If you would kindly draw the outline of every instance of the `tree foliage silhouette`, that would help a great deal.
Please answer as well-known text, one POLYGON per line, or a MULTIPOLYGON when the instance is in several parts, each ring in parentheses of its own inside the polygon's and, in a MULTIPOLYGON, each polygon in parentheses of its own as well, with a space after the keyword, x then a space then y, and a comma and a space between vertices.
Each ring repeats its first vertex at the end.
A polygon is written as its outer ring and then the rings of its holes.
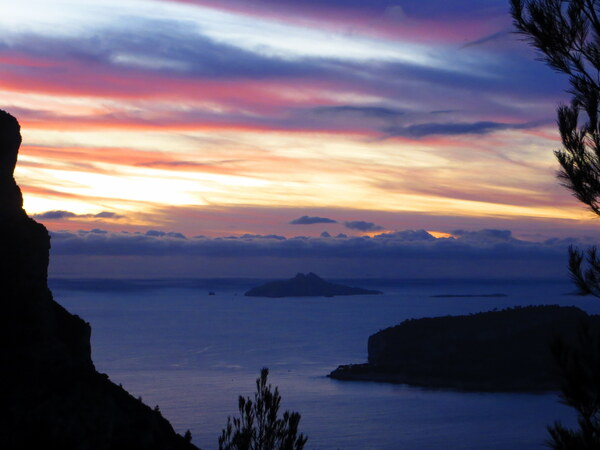
POLYGON ((302 433, 298 434, 298 427, 301 417, 299 413, 285 411, 282 418, 278 418, 281 399, 277 386, 273 389, 271 385, 267 384, 268 368, 263 368, 259 377, 256 381, 257 391, 254 396, 254 402, 249 398, 239 397, 239 406, 240 417, 228 417, 227 426, 223 429, 218 441, 220 450, 302 450, 308 440, 302 433))
MULTIPOLYGON (((558 176, 563 186, 570 190, 577 199, 589 207, 595 214, 600 215, 600 125, 599 120, 600 96, 600 3, 595 0, 511 0, 511 12, 517 29, 539 52, 541 59, 558 72, 568 75, 570 84, 568 92, 572 94, 571 104, 558 107, 558 125, 563 149, 556 150, 555 154, 561 166, 558 176)), ((569 268, 571 275, 581 294, 600 297, 600 261, 594 247, 584 251, 571 247, 569 251, 569 268)))
POLYGON ((600 336, 597 332, 593 332, 586 324, 582 324, 579 330, 577 345, 567 345, 564 341, 557 339, 552 346, 552 350, 558 363, 562 378, 561 389, 561 399, 563 403, 575 409, 578 416, 579 429, 575 431, 566 428, 558 422, 548 428, 551 438, 550 445, 555 449, 600 449, 600 336))
MULTIPOLYGON (((559 106, 557 112, 562 148, 554 152, 562 169, 558 173, 561 184, 571 191, 574 196, 600 217, 600 125, 599 121, 600 89, 600 0, 511 0, 511 12, 516 29, 539 51, 540 58, 556 71, 568 75, 570 84, 569 92, 572 96, 570 104, 559 106)), ((592 331, 582 324, 577 343, 567 343, 557 338, 552 348, 561 376, 561 400, 577 411, 579 428, 575 430, 567 429, 558 422, 548 428, 551 438, 549 445, 555 449, 600 449, 600 337, 598 330, 592 331)), ((596 247, 591 247, 586 252, 570 246, 569 251, 569 272, 581 295, 600 296, 600 263, 596 247)))

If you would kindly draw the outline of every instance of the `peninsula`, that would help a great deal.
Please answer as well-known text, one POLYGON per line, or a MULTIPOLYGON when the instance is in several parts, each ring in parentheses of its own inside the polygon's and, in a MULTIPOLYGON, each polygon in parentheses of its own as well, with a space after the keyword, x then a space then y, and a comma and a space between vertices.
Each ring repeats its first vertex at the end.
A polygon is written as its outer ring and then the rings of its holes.
POLYGON ((559 382, 551 349, 552 341, 558 337, 568 342, 574 342, 580 324, 585 323, 595 330, 600 324, 600 316, 590 315, 575 307, 548 306, 523 307, 459 316, 413 319, 371 335, 368 340, 368 363, 340 366, 328 375, 333 379, 345 380, 377 381, 408 384, 430 387, 480 391, 543 391, 559 389, 559 382))

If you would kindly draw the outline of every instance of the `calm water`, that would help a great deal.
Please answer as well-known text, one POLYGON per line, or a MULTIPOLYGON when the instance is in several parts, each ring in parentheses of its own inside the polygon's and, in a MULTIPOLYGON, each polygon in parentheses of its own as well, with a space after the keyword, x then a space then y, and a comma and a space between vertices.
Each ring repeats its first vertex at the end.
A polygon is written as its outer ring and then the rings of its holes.
POLYGON ((237 413, 237 395, 253 395, 255 381, 261 368, 269 366, 271 383, 278 386, 283 398, 283 408, 298 411, 302 415, 301 430, 309 436, 308 449, 520 449, 544 448, 545 426, 559 419, 568 424, 575 424, 571 410, 558 403, 556 394, 511 394, 467 393, 367 382, 342 382, 328 379, 325 375, 340 364, 365 362, 367 357, 367 339, 370 334, 409 318, 470 313, 518 305, 543 304, 576 305, 589 312, 600 313, 600 301, 567 295, 572 289, 568 281, 544 282, 507 282, 420 281, 352 283, 383 290, 386 295, 325 298, 264 299, 243 297, 243 292, 258 282, 245 280, 178 280, 166 282, 95 282, 50 280, 55 298, 68 309, 91 323, 93 358, 98 369, 152 406, 157 405, 179 432, 192 431, 194 443, 208 450, 217 448, 217 438, 228 416, 237 413), (435 298, 431 295, 499 293, 508 296, 488 298, 435 298))

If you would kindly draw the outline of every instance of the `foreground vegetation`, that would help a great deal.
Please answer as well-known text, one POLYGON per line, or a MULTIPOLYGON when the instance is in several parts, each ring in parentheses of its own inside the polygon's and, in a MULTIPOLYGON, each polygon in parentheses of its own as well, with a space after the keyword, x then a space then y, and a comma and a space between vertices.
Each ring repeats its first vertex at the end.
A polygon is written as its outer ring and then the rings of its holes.
POLYGON ((268 368, 263 368, 259 377, 256 381, 257 391, 254 396, 254 402, 249 398, 239 397, 239 417, 234 418, 228 417, 227 425, 219 439, 219 450, 302 450, 308 439, 302 433, 298 433, 298 428, 301 417, 299 413, 285 411, 282 418, 278 417, 281 399, 277 386, 273 389, 271 385, 267 384, 268 368))

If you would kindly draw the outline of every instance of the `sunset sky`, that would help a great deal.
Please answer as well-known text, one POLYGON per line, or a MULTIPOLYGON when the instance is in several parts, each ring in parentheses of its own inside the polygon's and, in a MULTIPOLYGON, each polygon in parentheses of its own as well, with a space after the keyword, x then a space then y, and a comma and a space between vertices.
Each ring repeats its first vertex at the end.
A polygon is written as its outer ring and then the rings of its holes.
MULTIPOLYGON (((499 243, 546 260, 545 252, 564 256, 565 243, 592 240, 600 225, 557 181, 553 150, 559 147, 555 121, 555 107, 566 100, 567 80, 538 61, 533 50, 513 33, 507 0, 405 1, 363 0, 22 0, 3 4, 0 19, 0 105, 19 119, 24 137, 15 178, 23 190, 27 212, 52 230, 56 274, 74 274, 83 254, 90 273, 116 259, 138 262, 132 265, 109 264, 117 272, 147 273, 142 258, 161 258, 160 273, 188 269, 192 255, 199 266, 185 275, 259 275, 274 269, 301 270, 300 254, 307 255, 334 275, 361 274, 361 265, 349 256, 371 255, 388 268, 390 256, 410 261, 410 248, 486 248, 493 260, 499 243), (346 272, 333 269, 341 259, 357 266, 346 272), (265 270, 232 269, 231 258, 241 267, 260 266, 265 270), (272 257, 270 265, 251 262, 272 257)), ((380 266, 374 265, 369 276, 380 274, 380 266)))

